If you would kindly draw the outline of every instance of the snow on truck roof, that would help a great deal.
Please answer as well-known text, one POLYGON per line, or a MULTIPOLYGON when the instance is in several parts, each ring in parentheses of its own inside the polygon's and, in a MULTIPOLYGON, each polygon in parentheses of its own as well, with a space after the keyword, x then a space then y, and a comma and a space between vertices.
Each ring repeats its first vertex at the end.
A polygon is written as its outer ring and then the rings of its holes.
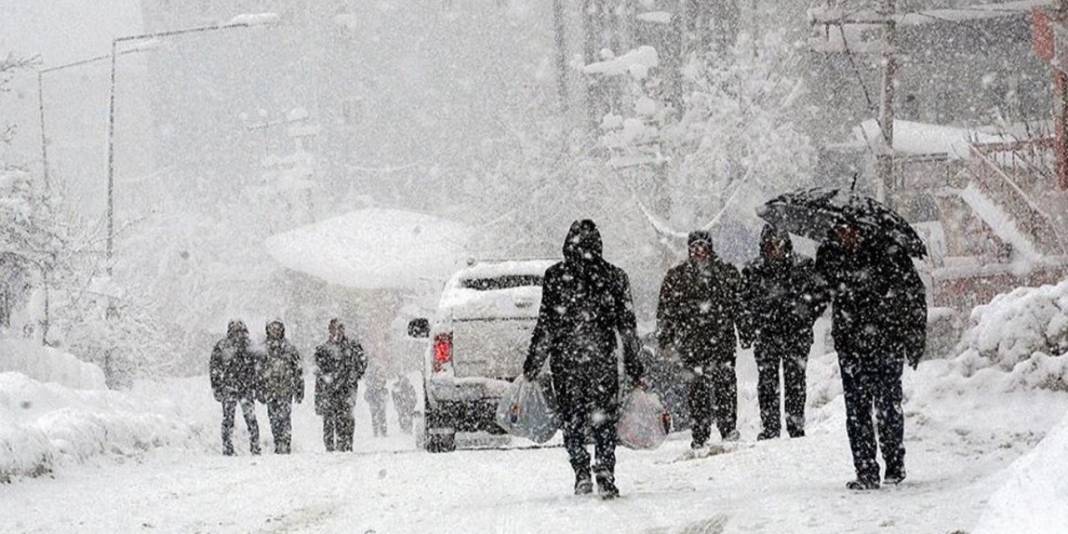
POLYGON ((467 267, 456 273, 455 279, 459 280, 463 279, 490 278, 513 275, 543 275, 548 268, 561 260, 557 259, 535 259, 523 260, 517 259, 515 260, 486 260, 480 261, 476 260, 467 267))
POLYGON ((464 264, 466 244, 473 232, 466 225, 427 214, 393 209, 369 208, 354 211, 272 236, 264 242, 268 253, 284 267, 313 276, 329 283, 356 289, 414 289, 424 285, 427 279, 445 280, 464 264))

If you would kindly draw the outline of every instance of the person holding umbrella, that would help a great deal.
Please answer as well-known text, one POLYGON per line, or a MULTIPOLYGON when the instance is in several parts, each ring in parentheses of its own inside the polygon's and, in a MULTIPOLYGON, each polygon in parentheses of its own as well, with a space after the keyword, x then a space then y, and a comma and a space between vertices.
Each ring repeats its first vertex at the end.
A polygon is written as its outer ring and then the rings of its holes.
POLYGON ((925 289, 912 261, 912 257, 922 257, 926 252, 923 242, 903 218, 875 200, 841 191, 816 189, 787 194, 768 202, 758 213, 767 221, 791 232, 823 240, 817 252, 816 269, 829 291, 833 307, 832 334, 840 365, 847 416, 847 428, 856 476, 846 487, 853 490, 871 490, 880 488, 880 473, 875 451, 881 448, 886 470, 881 482, 897 484, 906 479, 901 378, 905 361, 916 368, 925 350, 927 313, 925 289), (878 429, 878 440, 872 416, 874 412, 878 429))

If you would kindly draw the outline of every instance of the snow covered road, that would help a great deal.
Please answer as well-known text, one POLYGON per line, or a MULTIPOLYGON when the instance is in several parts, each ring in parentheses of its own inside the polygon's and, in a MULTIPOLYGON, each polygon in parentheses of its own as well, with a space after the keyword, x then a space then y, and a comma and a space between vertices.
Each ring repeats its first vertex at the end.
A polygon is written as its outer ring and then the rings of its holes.
POLYGON ((620 450, 618 476, 624 498, 615 502, 569 496, 572 480, 563 449, 461 451, 443 456, 414 451, 373 452, 366 447, 405 446, 399 436, 375 443, 363 438, 364 453, 337 454, 309 451, 287 457, 273 456, 228 458, 191 451, 160 450, 116 464, 114 457, 67 469, 51 478, 32 479, 0 486, 0 531, 9 532, 630 532, 967 532, 973 527, 989 496, 1001 486, 1000 471, 1035 445, 1068 407, 1065 396, 1027 394, 972 398, 910 414, 907 424, 909 480, 902 486, 864 494, 848 493, 843 484, 852 474, 843 421, 835 414, 814 427, 807 438, 756 443, 744 442, 731 452, 694 460, 676 461, 688 448, 683 434, 653 453, 620 450))

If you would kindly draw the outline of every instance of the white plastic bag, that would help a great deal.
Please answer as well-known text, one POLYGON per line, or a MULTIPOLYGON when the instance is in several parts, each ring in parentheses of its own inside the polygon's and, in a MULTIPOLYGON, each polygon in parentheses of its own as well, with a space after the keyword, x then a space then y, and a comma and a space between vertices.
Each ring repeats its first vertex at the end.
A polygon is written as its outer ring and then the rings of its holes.
POLYGON ((510 434, 528 439, 537 443, 545 443, 553 437, 561 425, 560 420, 550 388, 537 381, 530 382, 520 375, 506 391, 500 400, 495 415, 495 422, 510 434))
POLYGON ((619 444, 631 449, 656 449, 665 441, 671 426, 671 416, 657 395, 636 388, 624 400, 617 426, 617 433, 619 444))

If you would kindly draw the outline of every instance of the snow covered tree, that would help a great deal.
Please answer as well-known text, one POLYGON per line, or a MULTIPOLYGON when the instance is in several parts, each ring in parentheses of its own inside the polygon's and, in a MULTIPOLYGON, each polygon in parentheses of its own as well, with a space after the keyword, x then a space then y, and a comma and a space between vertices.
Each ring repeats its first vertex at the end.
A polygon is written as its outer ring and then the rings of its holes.
POLYGON ((816 151, 801 126, 798 101, 804 90, 802 79, 794 74, 800 55, 781 33, 772 32, 755 43, 751 34, 742 33, 726 61, 712 48, 705 54, 691 54, 682 66, 684 96, 682 111, 668 108, 663 90, 665 75, 655 50, 645 46, 609 61, 586 66, 586 71, 614 73, 629 76, 629 94, 620 109, 605 116, 602 125, 604 146, 613 152, 613 167, 637 167, 631 179, 644 204, 643 209, 667 242, 683 237, 685 229, 714 228, 728 218, 745 227, 757 226, 754 208, 773 194, 810 183, 816 151))

